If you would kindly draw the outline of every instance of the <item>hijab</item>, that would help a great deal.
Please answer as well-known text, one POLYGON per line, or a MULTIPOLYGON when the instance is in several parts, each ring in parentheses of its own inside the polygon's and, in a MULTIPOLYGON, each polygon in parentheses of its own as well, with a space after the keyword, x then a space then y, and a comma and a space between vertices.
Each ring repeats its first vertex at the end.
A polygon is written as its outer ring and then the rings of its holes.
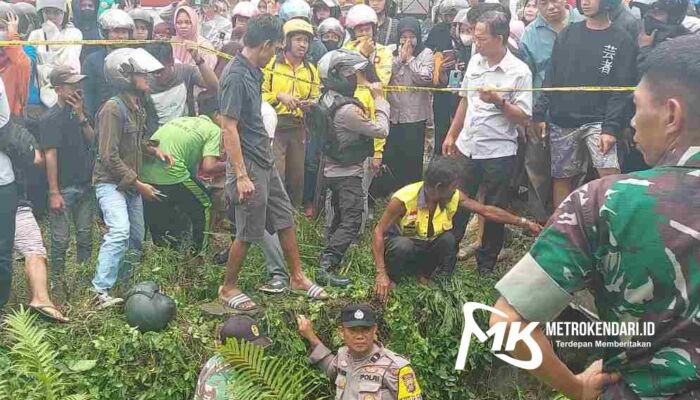
MULTIPOLYGON (((175 39, 192 41, 209 48, 213 49, 213 45, 203 37, 200 34, 199 18, 195 10, 188 6, 182 6, 177 8, 173 18, 173 25, 175 29, 175 39), (178 15, 182 12, 186 12, 191 21, 191 27, 190 32, 186 35, 179 31, 176 23, 178 15)), ((195 64, 186 47, 176 45, 173 50, 174 58, 182 64, 195 64)), ((216 64, 216 56, 211 53, 201 51, 199 52, 212 69, 216 64)))

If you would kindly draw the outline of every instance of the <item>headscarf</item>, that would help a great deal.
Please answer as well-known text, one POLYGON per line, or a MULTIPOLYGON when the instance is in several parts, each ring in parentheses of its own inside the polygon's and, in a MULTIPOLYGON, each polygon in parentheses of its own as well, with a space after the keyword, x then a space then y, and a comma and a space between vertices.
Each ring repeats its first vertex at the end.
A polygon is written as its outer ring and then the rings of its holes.
MULTIPOLYGON (((173 18, 173 25, 175 29, 175 38, 177 39, 193 41, 206 48, 214 49, 213 45, 203 37, 200 34, 199 18, 195 10, 188 6, 181 6, 176 9, 173 18), (192 27, 190 30, 189 34, 185 35, 178 31, 176 22, 177 18, 181 11, 186 12, 190 18, 192 27)), ((182 64, 190 64, 194 65, 194 61, 185 46, 176 45, 173 50, 174 58, 182 64)), ((217 59, 215 55, 200 49, 200 54, 208 65, 213 69, 216 65, 217 59)))
MULTIPOLYGON (((398 25, 399 39, 402 31, 408 30, 412 32, 415 36, 417 41, 414 47, 413 52, 414 57, 419 55, 425 48, 422 39, 421 29, 420 22, 416 18, 412 17, 405 17, 400 19, 398 25)), ((397 47, 394 53, 395 56, 399 54, 399 50, 400 46, 397 47)))

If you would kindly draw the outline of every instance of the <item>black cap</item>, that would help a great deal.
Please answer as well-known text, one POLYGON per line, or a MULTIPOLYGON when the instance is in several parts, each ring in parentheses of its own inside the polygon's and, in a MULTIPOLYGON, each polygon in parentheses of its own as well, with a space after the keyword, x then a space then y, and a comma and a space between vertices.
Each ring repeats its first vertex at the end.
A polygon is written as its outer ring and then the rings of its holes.
POLYGON ((261 336, 259 329, 255 321, 251 317, 243 315, 233 315, 224 324, 220 332, 220 339, 222 343, 225 343, 226 339, 232 337, 245 340, 262 347, 266 347, 272 344, 272 340, 265 336, 261 336))
POLYGON ((367 305, 363 303, 359 305, 350 305, 345 307, 341 312, 341 322, 344 327, 353 327, 364 326, 368 327, 377 325, 375 312, 367 305))

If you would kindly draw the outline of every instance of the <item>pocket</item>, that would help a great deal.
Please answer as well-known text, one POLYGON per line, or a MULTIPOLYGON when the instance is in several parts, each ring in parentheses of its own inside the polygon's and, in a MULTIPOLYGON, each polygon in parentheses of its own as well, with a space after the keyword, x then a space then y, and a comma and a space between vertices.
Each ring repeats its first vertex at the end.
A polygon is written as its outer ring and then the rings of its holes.
POLYGON ((342 398, 346 384, 346 379, 345 375, 339 373, 336 378, 335 382, 336 386, 336 392, 335 399, 338 400, 342 398))
POLYGON ((381 387, 381 378, 380 381, 376 382, 361 381, 359 384, 358 390, 360 394, 359 398, 362 400, 381 400, 381 395, 380 391, 381 387))

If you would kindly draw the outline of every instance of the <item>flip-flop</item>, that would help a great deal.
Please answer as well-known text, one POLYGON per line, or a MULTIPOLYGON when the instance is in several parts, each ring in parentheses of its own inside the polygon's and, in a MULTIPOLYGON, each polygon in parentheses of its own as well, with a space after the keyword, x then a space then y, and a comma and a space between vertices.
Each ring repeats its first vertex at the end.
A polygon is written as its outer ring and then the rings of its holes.
POLYGON ((307 297, 308 299, 317 300, 325 300, 329 297, 324 288, 316 284, 312 284, 307 290, 299 289, 293 289, 292 292, 294 294, 307 297))
POLYGON ((70 320, 64 317, 60 318, 51 314, 48 310, 54 310, 62 316, 62 313, 54 306, 50 305, 46 305, 36 306, 28 305, 29 309, 38 314, 45 320, 50 322, 61 323, 66 323, 70 320))
POLYGON ((257 314, 259 310, 258 304, 255 304, 249 296, 242 292, 237 295, 235 295, 229 298, 225 298, 219 295, 219 301, 225 306, 233 310, 238 314, 251 315, 257 314), (246 309, 240 307, 248 301, 249 302, 254 305, 252 308, 246 309))

